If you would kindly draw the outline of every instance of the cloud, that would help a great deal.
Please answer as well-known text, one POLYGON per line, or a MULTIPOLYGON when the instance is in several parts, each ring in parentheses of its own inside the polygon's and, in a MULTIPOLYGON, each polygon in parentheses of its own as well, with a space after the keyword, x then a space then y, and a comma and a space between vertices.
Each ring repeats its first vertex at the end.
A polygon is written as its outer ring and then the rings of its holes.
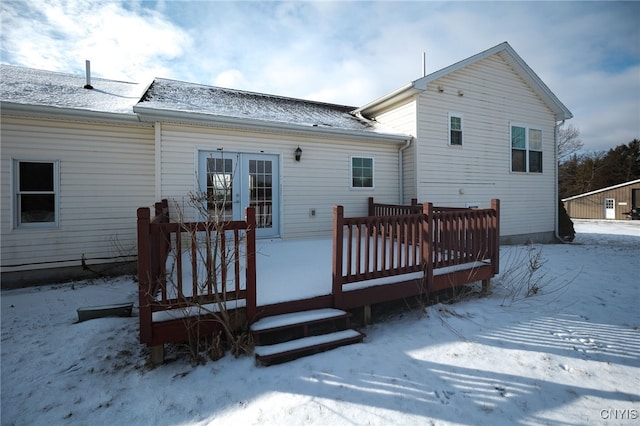
POLYGON ((108 78, 141 81, 147 80, 156 73, 166 77, 171 76, 171 61, 180 58, 191 42, 189 35, 161 14, 147 9, 128 10, 122 3, 110 2, 52 0, 47 2, 2 2, 2 56, 22 65, 58 71, 76 72, 83 69, 85 59, 91 59, 94 74, 108 78))

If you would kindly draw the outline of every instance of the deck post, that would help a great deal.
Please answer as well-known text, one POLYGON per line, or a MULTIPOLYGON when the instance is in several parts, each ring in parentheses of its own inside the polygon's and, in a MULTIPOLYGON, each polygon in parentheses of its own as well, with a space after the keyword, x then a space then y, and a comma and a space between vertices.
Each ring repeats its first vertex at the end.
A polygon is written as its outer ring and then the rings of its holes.
POLYGON ((152 327, 151 308, 149 303, 150 291, 151 268, 150 253, 150 237, 149 233, 150 217, 150 209, 145 207, 137 209, 137 236, 138 254, 137 261, 138 283, 139 309, 139 339, 141 343, 147 343, 151 341, 152 337, 152 327))
POLYGON ((333 249, 332 272, 332 290, 334 307, 340 308, 342 305, 342 284, 343 262, 343 242, 344 238, 343 233, 343 226, 344 210, 343 206, 337 205, 333 209, 333 249))
POLYGON ((492 199, 491 203, 491 207, 495 212, 495 216, 493 216, 492 227, 494 234, 493 252, 491 261, 492 261, 494 275, 498 275, 500 270, 499 266, 500 248, 500 199, 492 199))
POLYGON ((421 235, 421 254, 424 272, 423 284, 421 292, 426 294, 433 283, 433 253, 432 236, 433 228, 432 224, 434 220, 433 203, 424 203, 422 207, 423 209, 423 215, 421 235))
POLYGON ((256 221, 255 208, 246 208, 246 220, 247 224, 246 237, 246 311, 248 324, 251 324, 256 318, 257 313, 256 264, 256 221))
POLYGON ((151 354, 150 356, 152 365, 156 366, 162 364, 164 361, 164 346, 165 345, 161 344, 159 345, 153 346, 149 349, 151 349, 151 354))
POLYGON ((373 324, 372 320, 371 305, 365 305, 363 308, 363 324, 364 326, 373 324))
POLYGON ((368 216, 374 216, 375 214, 374 201, 374 197, 368 197, 368 216))

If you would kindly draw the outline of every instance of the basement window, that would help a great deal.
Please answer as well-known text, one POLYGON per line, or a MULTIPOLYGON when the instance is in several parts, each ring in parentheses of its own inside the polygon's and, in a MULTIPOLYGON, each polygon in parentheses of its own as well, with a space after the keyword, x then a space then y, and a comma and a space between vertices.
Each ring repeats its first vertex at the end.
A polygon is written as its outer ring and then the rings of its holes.
POLYGON ((14 193, 14 227, 19 228, 48 228, 57 227, 59 212, 59 161, 26 161, 14 160, 13 165, 14 193))

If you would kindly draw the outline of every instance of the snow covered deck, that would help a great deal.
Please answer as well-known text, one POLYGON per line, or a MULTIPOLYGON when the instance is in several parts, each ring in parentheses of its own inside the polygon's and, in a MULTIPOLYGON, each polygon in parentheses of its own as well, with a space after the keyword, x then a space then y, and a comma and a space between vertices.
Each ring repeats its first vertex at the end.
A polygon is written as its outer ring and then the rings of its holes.
POLYGON ((231 307, 237 323, 251 324, 264 317, 314 309, 335 308, 349 310, 454 287, 477 281, 487 282, 498 270, 499 202, 495 199, 491 209, 434 209, 431 204, 404 206, 395 206, 393 212, 358 218, 343 218, 341 206, 334 208, 334 234, 332 238, 308 240, 255 240, 255 211, 247 209, 247 220, 226 223, 223 229, 214 229, 205 223, 169 224, 167 202, 156 204, 156 216, 151 218, 149 209, 138 209, 138 260, 140 307, 140 340, 151 347, 180 340, 189 318, 193 318, 198 327, 216 328, 216 321, 202 321, 203 315, 218 313, 221 306, 231 307))

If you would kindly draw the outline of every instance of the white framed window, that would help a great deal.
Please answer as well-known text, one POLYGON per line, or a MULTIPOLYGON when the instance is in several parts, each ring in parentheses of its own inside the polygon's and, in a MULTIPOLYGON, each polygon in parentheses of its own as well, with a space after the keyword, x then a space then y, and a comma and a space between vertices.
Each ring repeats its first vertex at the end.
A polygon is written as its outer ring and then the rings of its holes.
POLYGON ((12 206, 13 210, 14 228, 57 228, 59 221, 59 161, 25 160, 14 160, 12 164, 13 193, 14 193, 12 206))
POLYGON ((456 146, 462 146, 463 142, 463 118, 461 114, 449 113, 448 116, 448 130, 449 140, 448 138, 449 145, 456 146))
POLYGON ((542 130, 522 125, 510 124, 511 151, 511 172, 543 173, 543 160, 542 137, 542 130))
POLYGON ((351 188, 358 189, 372 189, 374 186, 374 161, 373 157, 362 157, 352 156, 350 159, 351 188))

